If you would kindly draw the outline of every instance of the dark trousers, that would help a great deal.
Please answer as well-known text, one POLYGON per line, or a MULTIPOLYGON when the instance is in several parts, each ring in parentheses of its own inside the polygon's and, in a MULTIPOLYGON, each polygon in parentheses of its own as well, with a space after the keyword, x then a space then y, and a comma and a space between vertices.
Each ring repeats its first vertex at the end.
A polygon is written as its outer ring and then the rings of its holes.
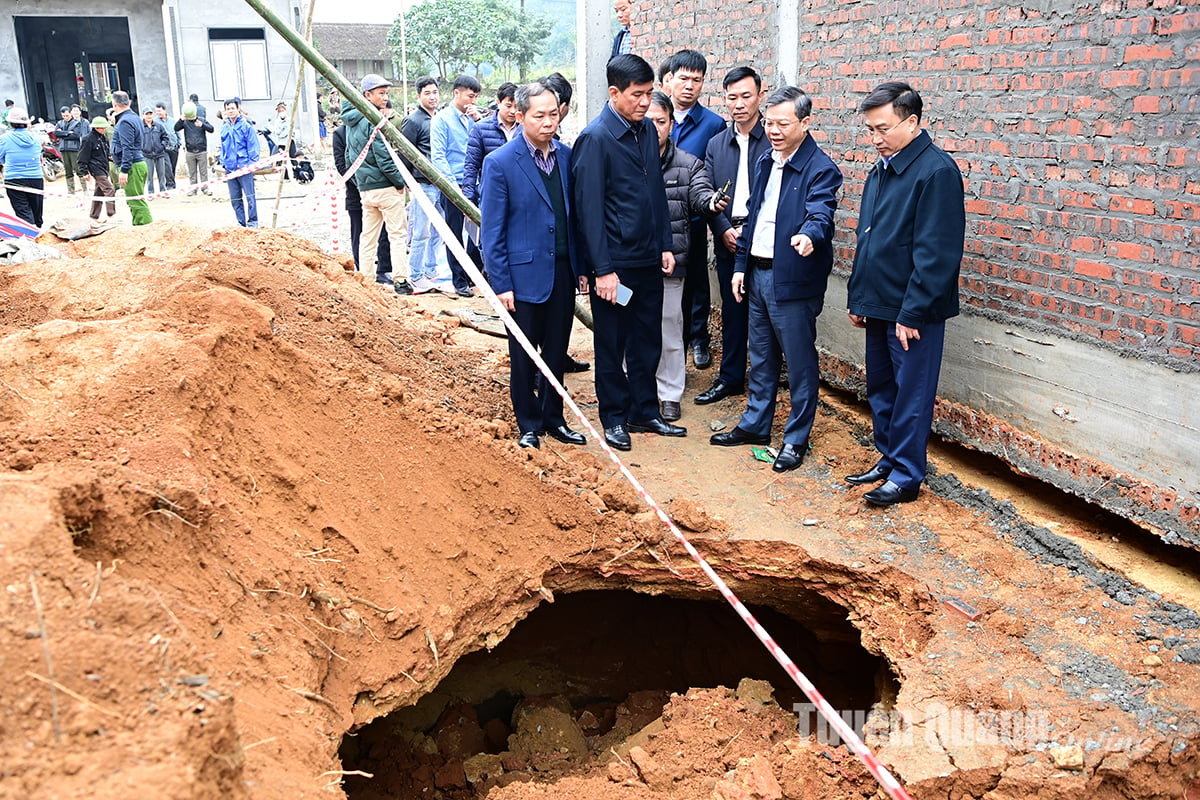
POLYGON ((703 344, 709 345, 711 338, 708 328, 708 324, 711 308, 711 296, 708 269, 708 228, 702 221, 692 220, 689 224, 689 245, 683 293, 684 338, 687 345, 703 344))
POLYGON ((748 351, 748 328, 749 302, 745 297, 740 303, 734 297, 731 284, 735 263, 735 256, 726 250, 723 243, 717 241, 715 261, 721 300, 722 320, 721 340, 722 346, 722 355, 719 367, 718 380, 732 386, 739 387, 745 385, 748 351))
MULTIPOLYGON (((558 381, 562 381, 574 311, 575 281, 570 264, 564 261, 557 264, 554 284, 548 299, 542 303, 532 303, 516 300, 513 316, 521 330, 535 347, 539 348, 541 356, 558 381)), ((515 337, 509 336, 508 343, 511 367, 510 380, 510 395, 519 430, 522 434, 556 428, 565 424, 562 398, 539 371, 515 337)))
MULTIPOLYGON (((75 177, 78 175, 81 179, 81 185, 84 171, 79 168, 78 161, 78 151, 60 150, 69 192, 74 193, 76 189, 75 177)), ((86 188, 84 185, 80 188, 86 188)))
POLYGON ((895 322, 867 319, 865 359, 868 402, 872 410, 875 444, 881 455, 880 463, 892 469, 887 479, 904 489, 916 489, 924 479, 927 465, 927 445, 930 434, 944 341, 945 322, 920 325, 920 340, 909 340, 906 352, 895 335, 895 322))
POLYGON ((659 418, 656 372, 661 353, 663 279, 659 265, 617 271, 620 282, 633 291, 626 307, 599 299, 592 284, 591 306, 594 322, 595 380, 601 424, 606 428, 631 422, 643 422, 659 418))
POLYGON ((747 408, 738 424, 744 430, 757 435, 769 435, 774 417, 783 357, 786 357, 789 371, 790 409, 783 436, 784 443, 801 447, 806 445, 815 419, 819 384, 819 362, 815 346, 816 319, 823 307, 823 297, 781 301, 776 298, 772 271, 752 268, 747 272, 749 313, 749 360, 747 408))
MULTIPOLYGON (((464 214, 444 194, 439 197, 439 205, 444 219, 456 238, 462 241, 465 221, 464 214)), ((470 279, 450 247, 447 245, 447 259, 451 270, 453 286, 457 289, 468 289, 472 286, 470 279)), ((468 256, 476 263, 480 261, 477 247, 468 239, 465 245, 468 256)))
MULTIPOLYGON (((390 244, 385 223, 381 231, 377 249, 376 272, 377 276, 384 275, 392 271, 390 244)), ((359 264, 359 246, 363 225, 362 208, 347 208, 347 212, 350 222, 350 231, 352 247, 352 252, 356 268, 359 264)))
MULTIPOLYGON (((27 222, 40 228, 43 223, 43 195, 8 187, 7 192, 15 216, 27 222)), ((6 182, 11 185, 32 188, 40 190, 44 188, 44 180, 40 178, 7 178, 6 182)))
POLYGON ((169 168, 166 177, 166 185, 168 189, 176 189, 176 178, 179 150, 175 150, 167 150, 166 152, 169 168))
MULTIPOLYGON (((110 179, 108 174, 95 174, 92 177, 95 183, 94 196, 98 198, 111 198, 115 196, 115 188, 110 179)), ((116 217, 116 202, 110 199, 105 201, 98 199, 91 204, 90 218, 98 221, 103 211, 107 210, 108 217, 116 217)))

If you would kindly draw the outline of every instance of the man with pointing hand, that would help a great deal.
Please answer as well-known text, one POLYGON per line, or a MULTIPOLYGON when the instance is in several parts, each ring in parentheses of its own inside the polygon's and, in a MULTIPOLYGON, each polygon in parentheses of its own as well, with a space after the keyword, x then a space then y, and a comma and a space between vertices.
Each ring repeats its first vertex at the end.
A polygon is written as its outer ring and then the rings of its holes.
POLYGON ((738 241, 732 284, 734 300, 749 303, 749 358, 747 407, 736 428, 710 437, 712 445, 769 444, 783 356, 787 357, 790 385, 790 408, 781 448, 771 468, 777 473, 796 469, 803 462, 815 416, 819 382, 819 366, 815 345, 816 319, 822 309, 827 280, 833 261, 832 244, 837 197, 843 179, 840 170, 810 136, 812 99, 797 87, 783 87, 772 94, 764 104, 763 126, 772 149, 761 156, 754 165, 749 212, 738 241))

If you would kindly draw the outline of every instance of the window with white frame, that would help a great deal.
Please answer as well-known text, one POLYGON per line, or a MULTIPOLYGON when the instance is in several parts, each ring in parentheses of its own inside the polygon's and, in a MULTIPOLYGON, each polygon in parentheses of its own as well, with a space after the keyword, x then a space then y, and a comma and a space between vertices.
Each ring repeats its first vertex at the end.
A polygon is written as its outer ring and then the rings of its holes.
POLYGON ((213 82, 214 97, 223 102, 237 96, 244 100, 270 99, 270 90, 265 33, 263 28, 210 28, 209 33, 210 59, 213 82))

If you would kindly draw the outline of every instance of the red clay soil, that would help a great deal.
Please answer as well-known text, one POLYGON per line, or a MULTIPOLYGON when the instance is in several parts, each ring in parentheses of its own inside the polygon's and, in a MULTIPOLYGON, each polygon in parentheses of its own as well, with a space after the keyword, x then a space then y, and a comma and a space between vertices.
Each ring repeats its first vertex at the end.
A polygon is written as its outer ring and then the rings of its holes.
MULTIPOLYGON (((696 686, 603 732, 557 694, 546 701, 572 747, 520 751, 541 729, 522 729, 519 708, 488 761, 445 752, 432 732, 407 734, 427 749, 425 789, 356 782, 338 755, 344 737, 434 691, 460 658, 498 645, 529 612, 567 594, 611 588, 712 600, 715 594, 595 448, 516 449, 507 397, 507 362, 500 346, 468 344, 455 322, 378 290, 302 239, 274 231, 203 230, 163 223, 62 246, 70 258, 0 268, 0 567, 7 600, 0 612, 0 797, 288 798, 353 796, 536 798, 862 798, 878 796, 875 782, 847 751, 796 733, 796 717, 753 686, 696 686)), ((1180 798, 1199 791, 1194 614, 1134 588, 1129 602, 1111 600, 1122 588, 1056 563, 1025 543, 1026 532, 989 502, 965 509, 951 482, 894 512, 870 513, 830 476, 869 457, 856 423, 836 401, 819 418, 811 466, 779 480, 743 454, 708 447, 699 417, 686 441, 638 439, 630 459, 745 599, 812 622, 817 641, 838 635, 826 608, 835 603, 857 630, 855 645, 885 660, 900 687, 880 685, 878 708, 923 708, 915 738, 872 734, 871 742, 917 798, 1180 798), (1056 723, 1049 739, 979 745, 931 734, 934 706, 970 712, 1043 712, 1056 723), (972 624, 940 601, 968 596, 981 613, 972 624), (1090 746, 1085 733, 1124 737, 1122 748, 1090 746)), ((837 682, 837 668, 813 657, 814 681, 837 682)), ((591 375, 570 379, 581 399, 591 397, 591 375)), ((380 762, 395 745, 379 741, 380 762)))

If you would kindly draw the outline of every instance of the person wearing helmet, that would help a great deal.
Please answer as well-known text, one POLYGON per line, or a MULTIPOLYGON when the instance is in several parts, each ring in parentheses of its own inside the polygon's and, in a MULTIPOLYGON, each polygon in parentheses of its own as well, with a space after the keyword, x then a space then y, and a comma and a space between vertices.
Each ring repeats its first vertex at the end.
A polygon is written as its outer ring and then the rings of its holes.
MULTIPOLYGON (((356 108, 351 107, 341 115, 346 131, 345 159, 351 165, 366 151, 365 159, 354 174, 354 180, 359 190, 363 212, 363 228, 359 244, 360 270, 379 281, 377 270, 377 247, 382 228, 386 225, 392 257, 393 285, 396 294, 413 294, 408 277, 408 260, 402 257, 405 250, 406 215, 403 192, 405 183, 385 144, 382 134, 372 136, 374 124, 356 108)), ((377 74, 368 74, 362 79, 361 89, 367 101, 383 114, 387 106, 390 82, 377 74)))
POLYGON ((197 105, 190 101, 183 105, 181 118, 174 123, 173 130, 182 137, 190 186, 186 194, 194 197, 198 188, 206 195, 212 195, 208 185, 208 150, 207 135, 214 132, 213 125, 199 115, 197 105))
POLYGON ((114 198, 115 188, 110 178, 109 168, 110 160, 110 147, 107 135, 108 121, 104 116, 96 116, 92 121, 88 134, 83 139, 79 152, 79 164, 80 176, 85 188, 89 179, 95 181, 94 197, 98 198, 92 202, 90 214, 93 228, 101 228, 107 220, 102 214, 107 210, 107 218, 116 217, 116 203, 111 199, 104 202, 100 198, 114 198))
POLYGON ((0 138, 0 166, 3 170, 7 193, 15 215, 21 219, 40 228, 43 222, 42 212, 44 183, 41 162, 41 144, 29 131, 29 115, 24 108, 14 106, 8 111, 7 124, 13 130, 0 138))

